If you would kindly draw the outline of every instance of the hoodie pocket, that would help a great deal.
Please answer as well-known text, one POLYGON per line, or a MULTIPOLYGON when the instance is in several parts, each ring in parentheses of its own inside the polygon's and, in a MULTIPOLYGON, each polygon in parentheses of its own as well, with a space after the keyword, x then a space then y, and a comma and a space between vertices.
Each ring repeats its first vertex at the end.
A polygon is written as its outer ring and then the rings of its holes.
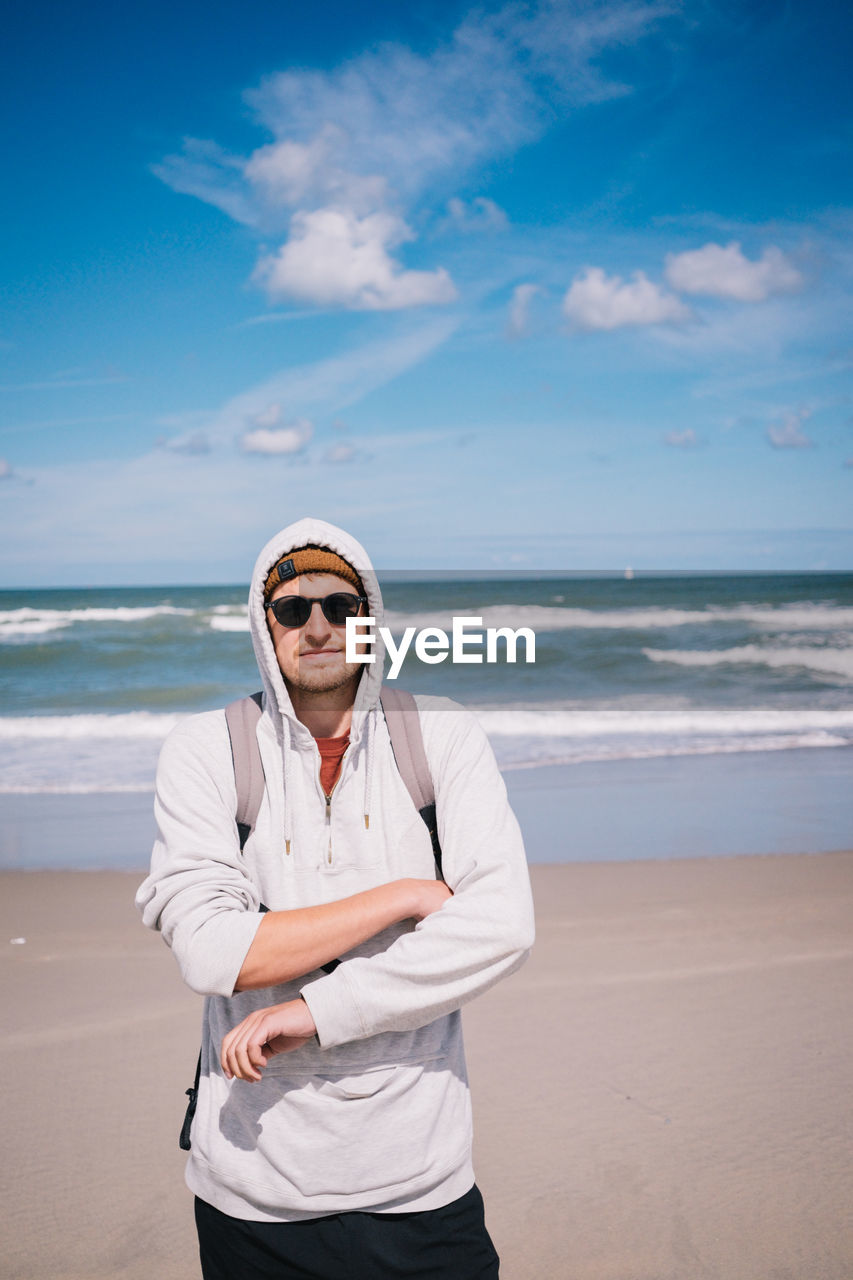
POLYGON ((320 1094, 330 1098, 342 1101, 371 1098, 390 1085, 400 1068, 393 1066, 383 1068, 379 1067, 347 1075, 334 1076, 323 1081, 318 1090, 320 1094))
POLYGON ((263 1118, 257 1153, 278 1166, 281 1175, 290 1183, 294 1203, 312 1203, 323 1209, 348 1200, 354 1208, 392 1201, 411 1191, 437 1185, 467 1158, 471 1139, 469 1096, 466 1083, 450 1068, 445 1058, 291 1081, 277 1108, 263 1118))

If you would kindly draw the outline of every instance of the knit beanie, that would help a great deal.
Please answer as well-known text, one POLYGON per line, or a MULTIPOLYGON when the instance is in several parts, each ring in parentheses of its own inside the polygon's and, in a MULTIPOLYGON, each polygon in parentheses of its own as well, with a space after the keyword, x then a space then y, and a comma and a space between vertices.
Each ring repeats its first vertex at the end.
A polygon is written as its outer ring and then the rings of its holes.
POLYGON ((327 548, 315 545, 309 545, 288 553, 273 566, 265 582, 264 593, 265 600, 269 598, 277 586, 300 575, 314 573, 335 575, 350 583, 361 595, 365 594, 363 584, 355 569, 342 557, 327 548))

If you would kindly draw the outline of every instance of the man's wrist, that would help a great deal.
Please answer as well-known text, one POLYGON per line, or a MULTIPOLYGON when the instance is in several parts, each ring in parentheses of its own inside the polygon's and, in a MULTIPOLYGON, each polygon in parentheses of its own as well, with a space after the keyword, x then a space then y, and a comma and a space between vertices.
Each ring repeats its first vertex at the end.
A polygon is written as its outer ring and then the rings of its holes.
POLYGON ((410 919, 420 919, 422 912, 422 904, 420 892, 420 882, 413 878, 407 878, 398 882, 400 894, 400 908, 399 921, 410 919))
POLYGON ((317 1031, 313 1016, 304 996, 300 993, 299 997, 292 1003, 299 1008, 304 1020, 304 1025, 307 1028, 304 1033, 307 1037, 313 1036, 317 1038, 317 1031))

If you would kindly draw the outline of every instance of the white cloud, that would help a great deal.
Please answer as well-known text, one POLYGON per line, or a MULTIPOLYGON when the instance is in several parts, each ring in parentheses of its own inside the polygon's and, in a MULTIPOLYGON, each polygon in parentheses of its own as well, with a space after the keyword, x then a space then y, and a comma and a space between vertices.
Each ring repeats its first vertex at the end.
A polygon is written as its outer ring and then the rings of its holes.
MULTIPOLYGON (((402 45, 385 44, 330 70, 291 69, 269 76, 245 97, 272 140, 246 157, 230 155, 213 142, 188 139, 182 153, 166 157, 154 172, 177 191, 193 194, 264 234, 278 234, 290 223, 290 239, 259 262, 254 278, 276 298, 297 298, 346 308, 399 309, 452 300, 457 294, 446 270, 410 271, 389 256, 389 249, 414 237, 404 221, 405 210, 433 183, 457 184, 461 174, 490 157, 506 154, 541 134, 553 120, 557 102, 565 108, 624 95, 629 87, 606 79, 596 63, 605 52, 639 41, 656 22, 677 11, 677 0, 544 0, 528 5, 511 4, 489 15, 475 10, 442 45, 423 56, 402 45)), ((504 212, 485 196, 469 204, 451 200, 449 223, 459 232, 505 227, 504 212)))
POLYGON ((529 312, 532 299, 541 291, 539 286, 528 283, 515 286, 510 304, 507 326, 507 336, 511 338, 521 338, 527 333, 529 324, 529 312))
POLYGON ((245 432, 240 439, 240 445, 244 452, 271 455, 287 455, 301 453, 311 440, 313 433, 313 425, 309 420, 302 418, 286 424, 283 423, 283 415, 280 404, 272 403, 251 417, 250 422, 251 429, 245 432))
POLYGON ((254 278, 263 284, 272 299, 291 298, 315 304, 365 310, 392 310, 453 301, 457 295, 450 277, 443 268, 433 271, 403 270, 387 251, 413 236, 402 219, 382 211, 360 219, 350 212, 326 208, 310 212, 297 212, 292 219, 290 239, 275 254, 260 260, 254 278))
POLYGON ((241 439, 241 446, 244 452, 272 455, 287 455, 301 453, 310 439, 310 432, 306 433, 297 426, 278 429, 267 429, 259 428, 246 433, 241 439))
POLYGON ((579 329, 612 331, 620 327, 680 323, 689 318, 689 311, 679 299, 648 279, 642 271, 636 271, 627 283, 619 276, 608 277, 602 268, 587 268, 583 275, 576 277, 564 298, 563 309, 570 321, 579 329))
POLYGON ((264 194, 266 198, 287 206, 295 206, 314 193, 315 188, 323 185, 323 175, 330 171, 329 157, 331 138, 327 129, 307 144, 286 140, 264 146, 251 155, 244 168, 245 177, 264 194))
POLYGON ((469 234, 477 234, 485 232, 496 232, 506 230, 509 224, 505 211, 497 204, 489 198, 477 196, 469 204, 456 196, 447 203, 448 216, 443 228, 469 234))
POLYGON ((358 56, 331 71, 288 70, 270 76, 246 96, 263 126, 278 139, 291 139, 310 146, 323 139, 329 160, 352 175, 383 175, 398 194, 409 196, 422 190, 440 174, 458 174, 490 155, 504 154, 541 133, 553 116, 555 88, 567 103, 584 104, 625 94, 628 87, 606 80, 595 63, 606 50, 639 40, 653 24, 674 10, 673 4, 640 0, 600 3, 547 1, 524 7, 512 4, 489 16, 477 11, 463 21, 449 40, 423 56, 402 45, 389 43, 358 56))
POLYGON ((220 209, 236 221, 251 226, 258 224, 260 212, 245 181, 243 158, 231 155, 212 141, 185 137, 182 153, 168 156, 158 164, 152 166, 152 172, 175 191, 194 196, 220 209))
POLYGON ((697 447, 699 442, 694 428, 687 428, 681 431, 673 430, 667 433, 664 438, 666 444, 673 447, 680 448, 693 448, 697 447))
POLYGON ((667 255, 665 273, 670 286, 685 293, 731 299, 744 302, 760 302, 772 295, 794 291, 802 287, 805 279, 781 250, 774 246, 767 247, 757 261, 751 261, 743 255, 739 241, 732 241, 726 246, 710 243, 697 250, 667 255))
POLYGON ((346 154, 347 139, 341 129, 331 125, 324 125, 316 137, 304 144, 289 138, 266 146, 254 152, 245 165, 244 173, 262 204, 274 207, 303 207, 307 204, 332 204, 362 213, 367 213, 385 204, 388 198, 387 181, 379 175, 363 175, 349 171, 335 160, 335 152, 346 154))
POLYGON ((14 475, 13 469, 10 463, 4 458, 0 458, 0 481, 12 479, 14 475))
POLYGON ((811 416, 809 409, 790 412, 786 415, 782 424, 768 426, 766 434, 769 442, 774 449, 797 449, 813 447, 814 441, 803 432, 803 422, 811 416))

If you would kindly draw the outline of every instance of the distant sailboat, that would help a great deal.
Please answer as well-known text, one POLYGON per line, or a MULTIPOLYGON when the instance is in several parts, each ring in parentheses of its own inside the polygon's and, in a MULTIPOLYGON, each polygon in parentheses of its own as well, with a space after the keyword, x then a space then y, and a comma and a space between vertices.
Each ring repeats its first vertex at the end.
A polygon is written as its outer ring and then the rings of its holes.
POLYGON ((624 576, 625 580, 632 580, 634 577, 634 571, 631 566, 627 566, 624 571, 624 576))

